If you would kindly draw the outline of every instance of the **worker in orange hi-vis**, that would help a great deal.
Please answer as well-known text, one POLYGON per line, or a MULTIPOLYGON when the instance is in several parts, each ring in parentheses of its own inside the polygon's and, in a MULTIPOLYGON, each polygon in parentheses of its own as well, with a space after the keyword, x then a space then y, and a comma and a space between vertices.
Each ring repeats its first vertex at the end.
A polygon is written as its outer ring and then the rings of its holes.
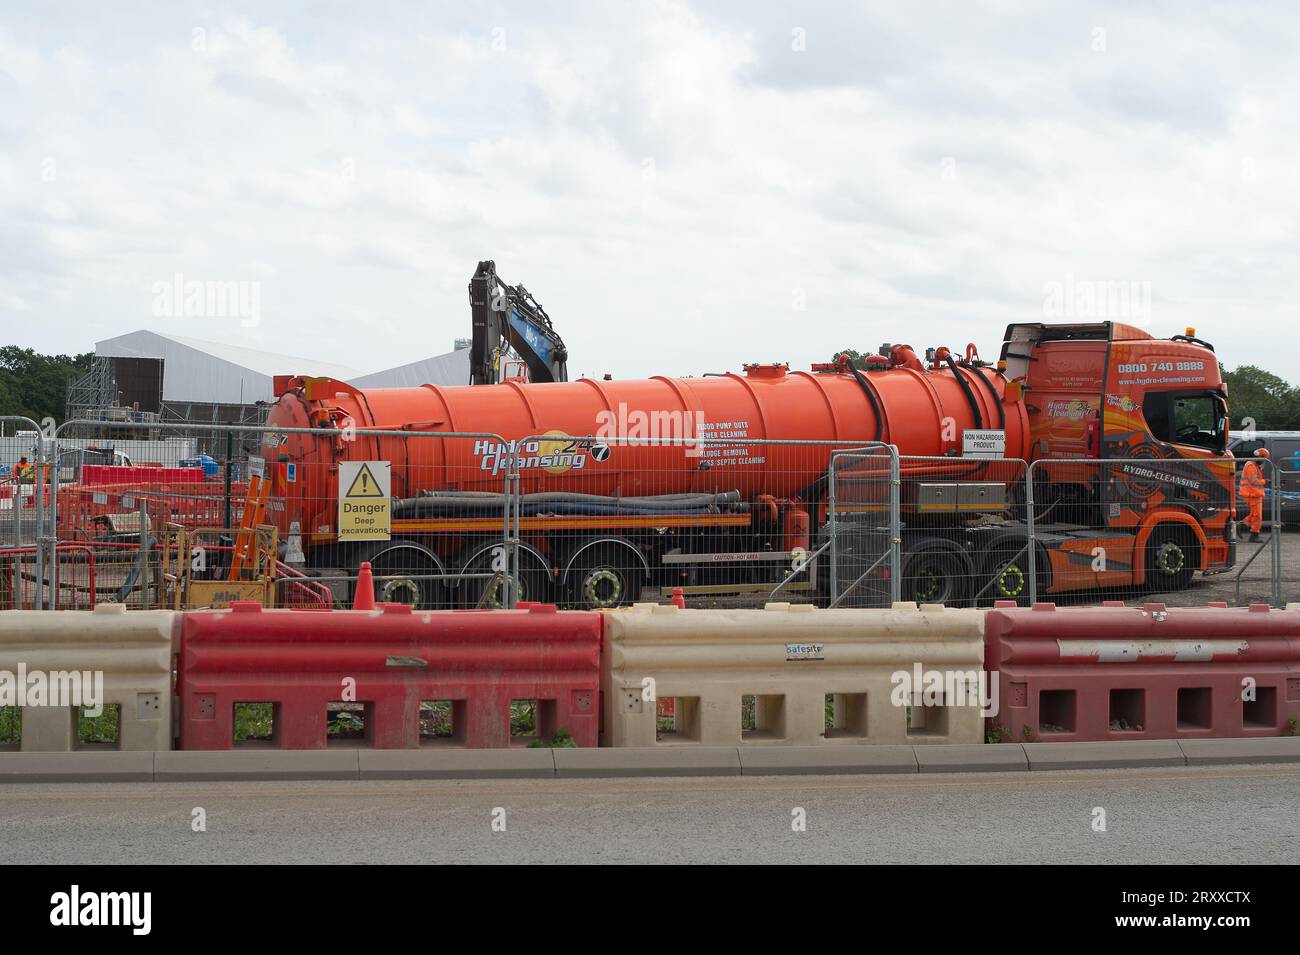
MULTIPOLYGON (((1240 494, 1247 502, 1249 508, 1247 520, 1247 525, 1251 533, 1251 542, 1258 541, 1262 523, 1262 506, 1267 484, 1261 468, 1254 460, 1249 460, 1243 467, 1240 484, 1240 494)), ((1261 448, 1253 452, 1257 458, 1268 458, 1268 450, 1261 448)))

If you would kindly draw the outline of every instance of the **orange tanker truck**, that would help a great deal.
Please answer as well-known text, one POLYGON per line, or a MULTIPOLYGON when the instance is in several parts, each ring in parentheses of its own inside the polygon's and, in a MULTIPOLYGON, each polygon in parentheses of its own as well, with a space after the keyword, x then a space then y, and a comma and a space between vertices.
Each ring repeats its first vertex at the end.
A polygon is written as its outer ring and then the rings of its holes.
MULTIPOLYGON (((1131 325, 1101 323, 1008 326, 998 362, 982 361, 972 345, 963 354, 893 345, 857 364, 843 358, 799 372, 780 364, 748 364, 741 373, 699 377, 361 389, 331 379, 281 375, 262 450, 271 490, 266 512, 285 538, 300 538, 309 571, 348 575, 367 559, 384 579, 382 598, 426 607, 491 605, 498 596, 505 482, 511 453, 518 453, 518 597, 605 608, 637 600, 646 586, 698 594, 805 590, 825 598, 831 588, 827 534, 844 535, 836 555, 888 546, 888 471, 882 454, 837 459, 835 496, 827 478, 833 448, 876 443, 894 445, 900 456, 901 597, 958 604, 1028 596, 1028 560, 1024 469, 1005 459, 1034 461, 1035 561, 1041 595, 1107 587, 1182 588, 1195 574, 1227 571, 1236 559, 1232 465, 1220 462, 1227 436, 1226 394, 1212 346, 1188 333, 1160 340, 1131 325), (391 525, 387 540, 348 541, 339 534, 340 464, 382 461, 390 477, 391 525), (502 438, 439 437, 450 432, 486 432, 502 438), (366 428, 401 433, 376 436, 355 433, 366 428), (980 461, 962 454, 981 447, 980 461)), ((848 588, 860 563, 842 560, 834 590, 848 588)), ((883 562, 869 576, 888 577, 883 562)))

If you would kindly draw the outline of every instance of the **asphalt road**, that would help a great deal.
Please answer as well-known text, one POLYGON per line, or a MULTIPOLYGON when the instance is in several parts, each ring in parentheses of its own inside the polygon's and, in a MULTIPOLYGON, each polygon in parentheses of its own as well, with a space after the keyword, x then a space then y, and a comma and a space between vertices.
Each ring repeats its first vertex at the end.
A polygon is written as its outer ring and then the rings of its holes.
POLYGON ((747 777, 699 779, 43 785, 0 786, 0 863, 449 863, 906 863, 1296 863, 1300 857, 1300 767, 1236 766, 1204 768, 870 777, 747 777), (792 809, 806 810, 806 832, 792 832, 792 809), (205 809, 207 832, 191 831, 194 808, 205 809), (1094 807, 1105 809, 1107 832, 1093 831, 1094 807), (493 810, 504 809, 505 832, 493 832, 493 810))

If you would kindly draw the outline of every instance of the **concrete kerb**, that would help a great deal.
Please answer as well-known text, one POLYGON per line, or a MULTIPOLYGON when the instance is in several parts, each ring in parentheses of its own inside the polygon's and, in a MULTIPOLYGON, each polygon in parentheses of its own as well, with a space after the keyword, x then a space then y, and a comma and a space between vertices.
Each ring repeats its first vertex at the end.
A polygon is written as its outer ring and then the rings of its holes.
POLYGON ((1021 745, 957 744, 941 746, 914 746, 919 772, 924 773, 982 772, 1020 772, 1029 770, 1029 760, 1021 745))
POLYGON ((155 780, 155 757, 161 754, 150 751, 105 751, 44 752, 12 752, 0 753, 0 783, 101 782, 150 782, 155 780))
MULTIPOLYGON (((521 749, 470 749, 427 748, 415 750, 358 750, 360 779, 475 779, 550 778, 556 775, 556 761, 551 748, 521 749)), ((572 750, 578 752, 596 750, 572 750)))
POLYGON ((270 749, 150 752, 87 750, 64 753, 0 752, 0 783, 247 781, 261 780, 634 778, 700 776, 845 775, 1034 771, 1238 764, 1284 764, 1300 762, 1300 736, 1267 738, 1011 744, 786 746, 612 748, 459 750, 455 749, 373 750, 356 748, 304 751, 270 749))
POLYGON ((1178 766, 1187 765, 1187 760, 1177 740, 1136 740, 1130 741, 1080 742, 1039 742, 1022 744, 1031 771, 1070 769, 1099 769, 1110 768, 1178 766))
POLYGON ((1180 740, 1179 744, 1189 766, 1221 764, 1237 764, 1263 762, 1270 763, 1300 762, 1300 736, 1241 739, 1218 739, 1180 740))
MULTIPOLYGON (((841 745, 837 746, 759 746, 738 748, 742 776, 764 775, 915 774, 918 770, 917 747, 902 745, 841 745)), ((926 746, 921 749, 935 750, 947 747, 926 746)))
POLYGON ((595 749, 570 748, 553 750, 557 775, 563 777, 583 777, 716 776, 741 775, 741 759, 737 747, 689 746, 667 746, 656 748, 617 748, 595 749))
POLYGON ((359 779, 359 749, 310 750, 248 749, 223 751, 173 751, 156 753, 154 781, 289 780, 332 779, 359 779))

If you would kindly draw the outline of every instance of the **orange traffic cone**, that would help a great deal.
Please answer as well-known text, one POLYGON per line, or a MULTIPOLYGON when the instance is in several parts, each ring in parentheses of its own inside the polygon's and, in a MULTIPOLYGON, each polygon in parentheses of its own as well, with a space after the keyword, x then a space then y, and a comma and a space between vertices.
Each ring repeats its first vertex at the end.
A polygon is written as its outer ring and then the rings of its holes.
POLYGON ((352 609, 357 610, 375 610, 376 606, 372 569, 370 562, 363 562, 360 567, 352 609))

